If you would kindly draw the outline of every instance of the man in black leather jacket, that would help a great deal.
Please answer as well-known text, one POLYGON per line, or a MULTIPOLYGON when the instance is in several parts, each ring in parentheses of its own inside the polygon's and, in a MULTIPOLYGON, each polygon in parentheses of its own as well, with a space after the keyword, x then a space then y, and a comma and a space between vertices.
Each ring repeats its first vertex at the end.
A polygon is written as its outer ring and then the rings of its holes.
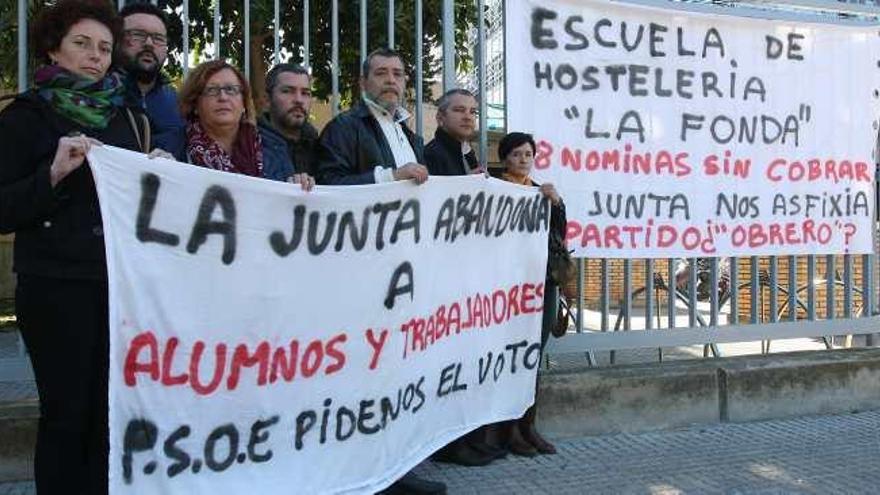
POLYGON ((473 136, 476 125, 478 107, 476 98, 469 90, 456 88, 448 91, 438 100, 437 121, 438 125, 434 139, 425 146, 425 161, 430 175, 443 175, 447 176, 462 175, 482 172, 475 153, 471 147, 469 141, 473 136))
MULTIPOLYGON (((483 172, 469 141, 474 134, 478 109, 476 97, 469 90, 457 88, 446 91, 437 102, 438 111, 436 116, 438 125, 433 140, 425 146, 425 158, 430 175, 445 176, 465 175, 483 172)), ((483 466, 505 455, 506 451, 495 448, 485 443, 484 436, 485 430, 481 428, 452 442, 433 455, 433 460, 468 466, 483 466)))
POLYGON ((423 142, 404 124, 410 115, 403 106, 406 77, 403 61, 398 53, 387 49, 380 49, 371 53, 365 60, 361 80, 361 99, 352 108, 336 117, 325 126, 319 139, 317 181, 322 184, 339 185, 367 184, 412 179, 419 183, 428 179, 428 170, 424 165, 423 142))
MULTIPOLYGON (((420 184, 428 180, 428 170, 424 165, 423 146, 420 138, 412 133, 404 124, 410 114, 402 107, 406 81, 406 76, 402 57, 397 52, 387 49, 379 49, 370 53, 364 62, 360 81, 362 97, 351 109, 337 116, 326 125, 319 139, 317 175, 319 184, 342 185, 368 184, 410 179, 420 184)), ((422 479, 410 472, 395 482, 382 494, 446 494, 445 484, 422 479)))

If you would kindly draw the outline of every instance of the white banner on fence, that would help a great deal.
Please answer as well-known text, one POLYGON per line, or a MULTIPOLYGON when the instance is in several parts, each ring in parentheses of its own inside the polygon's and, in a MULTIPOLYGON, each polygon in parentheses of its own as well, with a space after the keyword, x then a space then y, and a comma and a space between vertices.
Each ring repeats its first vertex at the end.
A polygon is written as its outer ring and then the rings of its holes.
POLYGON ((113 494, 207 493, 236 494, 367 492, 382 489, 446 443, 481 424, 519 417, 534 400, 550 209, 534 190, 480 177, 433 178, 421 187, 408 183, 318 189, 308 195, 291 185, 212 171, 103 146, 89 152, 104 217, 110 294, 110 489, 113 494))
POLYGON ((597 0, 507 0, 506 63, 508 130, 534 133, 538 145, 534 175, 537 181, 554 181, 567 204, 569 245, 580 256, 617 257, 673 257, 871 252, 874 166, 872 158, 880 109, 880 37, 877 28, 752 19, 694 13, 597 0))

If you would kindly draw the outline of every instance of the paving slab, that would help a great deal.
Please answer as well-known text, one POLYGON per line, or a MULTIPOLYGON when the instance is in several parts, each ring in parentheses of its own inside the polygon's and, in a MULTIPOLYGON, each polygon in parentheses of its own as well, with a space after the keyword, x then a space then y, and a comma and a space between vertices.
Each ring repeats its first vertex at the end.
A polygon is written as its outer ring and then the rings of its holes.
MULTIPOLYGON (((449 494, 548 494, 552 495, 597 494, 671 495, 678 494, 769 495, 833 494, 877 494, 880 483, 876 462, 880 455, 880 410, 858 413, 739 424, 725 424, 652 433, 608 435, 570 439, 556 442, 559 454, 526 458, 511 456, 485 467, 471 468, 426 462, 416 469, 423 477, 446 482, 449 494)), ((32 482, 0 483, 0 495, 33 495, 35 490, 32 482)))
MULTIPOLYGON (((841 494, 880 493, 880 480, 875 467, 880 455, 880 410, 857 413, 738 424, 720 424, 657 432, 580 437, 557 441, 560 454, 529 459, 510 457, 483 468, 467 468, 426 462, 416 469, 426 477, 447 482, 450 494, 634 494, 742 494, 759 495, 782 494, 841 494)), ((32 381, 0 381, 0 402, 36 400, 36 389, 32 381)), ((824 348, 824 343, 812 339, 773 342, 772 350, 776 352, 824 348)), ((36 492, 32 482, 0 482, 0 495, 32 495, 36 492)), ((618 352, 618 362, 649 362, 657 359, 657 349, 618 352)), ((725 355, 760 354, 760 343, 727 344, 725 355)), ((664 359, 690 359, 702 355, 701 346, 664 351, 664 359)), ((0 335, 0 356, 15 356, 18 336, 7 332, 0 335)), ((584 355, 554 357, 554 367, 584 366, 584 355)), ((608 365, 607 354, 599 357, 601 365, 608 365)))
POLYGON ((875 494, 880 492, 880 477, 876 469, 876 460, 880 454, 880 410, 858 413, 739 424, 724 424, 661 432, 584 437, 557 442, 558 455, 530 458, 509 457, 482 468, 468 468, 428 462, 419 466, 418 473, 426 477, 446 482, 450 494, 738 494, 760 495, 781 494, 875 494))

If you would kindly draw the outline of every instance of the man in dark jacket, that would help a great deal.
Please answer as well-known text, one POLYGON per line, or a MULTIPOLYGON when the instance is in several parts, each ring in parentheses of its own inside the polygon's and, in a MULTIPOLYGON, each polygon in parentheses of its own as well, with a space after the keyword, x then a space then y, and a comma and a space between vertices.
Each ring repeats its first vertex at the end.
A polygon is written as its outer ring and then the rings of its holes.
POLYGON ((420 184, 428 179, 428 169, 424 166, 423 143, 405 124, 410 115, 402 105, 405 88, 406 76, 402 59, 398 53, 387 49, 380 49, 371 53, 364 62, 360 81, 362 98, 349 110, 337 116, 325 126, 319 139, 318 183, 334 185, 368 184, 412 179, 420 184))
MULTIPOLYGON (((413 179, 419 184, 428 180, 428 172, 424 164, 422 141, 403 124, 410 116, 402 106, 406 80, 403 59, 399 53, 388 49, 379 49, 370 53, 364 61, 360 82, 362 98, 354 107, 331 120, 324 128, 319 139, 318 156, 318 183, 336 185, 368 184, 413 179)), ((446 494, 445 484, 421 479, 410 472, 395 482, 383 494, 446 494)))
MULTIPOLYGON (((469 143, 469 139, 473 136, 476 124, 477 108, 477 100, 470 91, 463 89, 452 89, 443 94, 437 103, 438 110, 436 115, 438 126, 433 140, 426 145, 425 150, 426 164, 431 175, 455 176, 483 172, 475 153, 469 143)), ((472 433, 455 440, 436 453, 433 457, 436 461, 447 462, 467 466, 483 466, 504 455, 506 451, 489 446, 484 440, 485 429, 480 428, 472 433)))
POLYGON ((479 164, 475 153, 468 142, 472 138, 475 128, 478 108, 476 99, 472 93, 465 89, 453 89, 446 92, 439 100, 437 104, 438 108, 436 116, 438 125, 434 139, 425 146, 425 159, 430 174, 451 176, 456 175, 464 175, 481 172, 481 168, 479 164))
POLYGON ((119 72, 126 86, 126 104, 143 108, 152 123, 152 140, 155 147, 171 152, 182 148, 184 121, 180 115, 177 94, 161 71, 167 57, 168 49, 167 24, 164 13, 150 2, 144 3, 131 3, 121 10, 119 14, 124 24, 124 36, 117 45, 117 54, 119 72))
POLYGON ((267 177, 282 180, 292 178, 295 183, 301 180, 314 180, 316 165, 315 149, 318 137, 317 130, 308 122, 312 101, 310 73, 303 67, 297 64, 285 63, 277 65, 270 70, 266 78, 266 93, 269 100, 269 108, 258 121, 259 131, 263 140, 279 139, 285 144, 293 166, 290 170, 266 171, 267 177))

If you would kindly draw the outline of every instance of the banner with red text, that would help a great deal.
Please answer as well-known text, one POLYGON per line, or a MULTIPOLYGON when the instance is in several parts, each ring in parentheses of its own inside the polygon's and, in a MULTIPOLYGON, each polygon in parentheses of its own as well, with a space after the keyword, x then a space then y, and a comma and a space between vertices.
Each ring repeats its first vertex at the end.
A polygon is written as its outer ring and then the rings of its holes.
POLYGON ((735 9, 718 7, 712 14, 595 0, 506 0, 506 74, 508 130, 534 133, 537 144, 534 180, 555 183, 567 205, 569 246, 580 257, 670 257, 861 253, 872 252, 874 152, 880 106, 880 38, 877 27, 735 17, 735 9))
POLYGON ((94 147, 89 155, 98 190, 105 227, 110 297, 110 489, 113 494, 217 493, 360 493, 381 490, 440 447, 481 424, 519 417, 534 400, 545 277, 549 207, 536 190, 482 177, 432 178, 422 186, 406 183, 326 188, 304 193, 296 186, 209 170, 108 147, 94 147))

